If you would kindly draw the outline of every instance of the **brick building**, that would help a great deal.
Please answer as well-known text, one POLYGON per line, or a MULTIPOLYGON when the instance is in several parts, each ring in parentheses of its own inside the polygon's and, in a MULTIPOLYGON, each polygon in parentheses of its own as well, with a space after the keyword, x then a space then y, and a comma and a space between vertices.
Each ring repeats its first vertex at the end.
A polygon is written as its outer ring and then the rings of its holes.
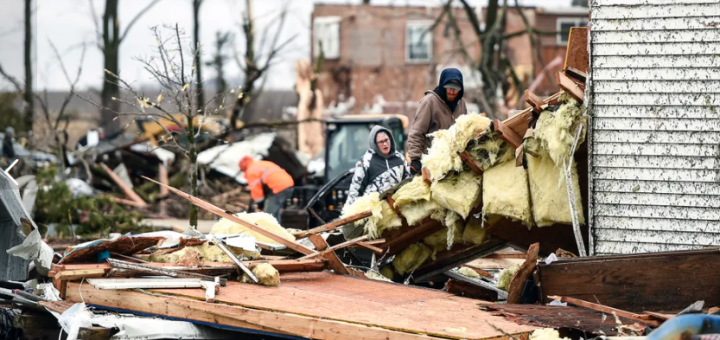
MULTIPOLYGON (((428 30, 443 11, 442 7, 351 5, 316 4, 312 16, 312 46, 311 51, 313 62, 318 57, 321 43, 324 57, 318 84, 324 95, 326 104, 355 97, 355 111, 366 111, 380 96, 388 103, 383 112, 414 112, 413 106, 422 98, 424 91, 434 88, 442 68, 455 67, 461 69, 465 78, 466 98, 469 102, 478 102, 477 95, 480 85, 480 74, 471 70, 465 62, 452 28, 447 22, 446 17, 428 34, 428 30)), ((572 8, 552 11, 529 7, 522 7, 523 12, 532 26, 541 31, 553 32, 586 25, 588 20, 588 8, 572 8)), ((529 84, 542 72, 532 50, 529 36, 525 34, 506 40, 505 52, 519 77, 529 84)), ((481 49, 473 28, 463 8, 453 7, 452 13, 458 24, 461 40, 471 59, 478 60, 481 49)), ((557 34, 543 37, 541 41, 543 61, 548 64, 557 56, 563 57, 567 40, 566 35, 557 34)), ((508 11, 505 23, 505 33, 516 32, 527 29, 516 8, 508 11)), ((553 81, 545 79, 534 92, 543 95, 557 90, 553 81)), ((561 68, 561 64, 549 71, 554 74, 561 68)))

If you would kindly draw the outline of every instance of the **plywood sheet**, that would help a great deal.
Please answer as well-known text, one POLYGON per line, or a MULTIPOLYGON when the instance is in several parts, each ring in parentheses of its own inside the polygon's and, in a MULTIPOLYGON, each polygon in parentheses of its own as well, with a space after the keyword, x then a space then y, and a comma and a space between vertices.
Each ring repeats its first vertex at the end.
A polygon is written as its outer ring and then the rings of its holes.
MULTIPOLYGON (((512 334, 531 332, 535 327, 518 325, 502 318, 492 316, 477 307, 477 300, 462 298, 444 292, 336 275, 325 272, 319 273, 302 273, 282 275, 280 287, 272 288, 248 284, 228 283, 227 287, 222 288, 215 298, 219 302, 251 308, 278 312, 298 314, 308 316, 355 323, 401 331, 453 338, 484 339, 504 336, 493 327, 501 328, 505 333, 512 334)), ((196 289, 155 290, 154 292, 198 299, 204 299, 204 291, 196 289)))

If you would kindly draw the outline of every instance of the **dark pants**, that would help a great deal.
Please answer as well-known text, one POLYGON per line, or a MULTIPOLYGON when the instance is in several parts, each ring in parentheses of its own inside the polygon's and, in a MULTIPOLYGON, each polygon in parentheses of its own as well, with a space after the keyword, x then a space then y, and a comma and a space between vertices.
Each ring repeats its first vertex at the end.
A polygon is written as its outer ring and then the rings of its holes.
POLYGON ((275 194, 266 195, 265 200, 265 206, 264 212, 269 214, 273 216, 277 219, 278 223, 281 223, 281 210, 283 207, 286 200, 292 198, 293 189, 292 187, 275 194))

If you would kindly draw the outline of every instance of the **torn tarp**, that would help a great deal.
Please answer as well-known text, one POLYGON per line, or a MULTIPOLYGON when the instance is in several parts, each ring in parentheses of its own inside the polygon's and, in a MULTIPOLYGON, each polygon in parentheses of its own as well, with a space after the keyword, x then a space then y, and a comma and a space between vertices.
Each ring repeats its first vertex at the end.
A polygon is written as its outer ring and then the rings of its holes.
POLYGON ((214 170, 233 178, 239 183, 246 184, 246 181, 239 167, 239 162, 242 157, 247 155, 253 157, 257 155, 267 156, 270 148, 276 135, 275 133, 262 133, 242 141, 230 144, 220 145, 206 150, 198 154, 197 161, 201 164, 207 165, 214 170))
POLYGON ((33 262, 39 274, 47 276, 51 268, 53 256, 54 253, 52 248, 43 241, 38 230, 34 229, 25 239, 21 244, 11 248, 6 251, 8 254, 20 257, 21 258, 33 262))

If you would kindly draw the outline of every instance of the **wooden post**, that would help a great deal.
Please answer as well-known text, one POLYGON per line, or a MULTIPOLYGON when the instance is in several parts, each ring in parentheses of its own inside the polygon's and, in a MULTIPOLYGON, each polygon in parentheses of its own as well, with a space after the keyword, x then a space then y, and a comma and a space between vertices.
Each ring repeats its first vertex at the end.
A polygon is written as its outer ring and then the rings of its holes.
POLYGON ((106 171, 111 178, 121 189, 127 197, 136 202, 142 207, 146 206, 148 204, 142 200, 139 195, 138 195, 121 180, 119 176, 112 171, 108 166, 103 163, 100 163, 101 167, 106 171))

